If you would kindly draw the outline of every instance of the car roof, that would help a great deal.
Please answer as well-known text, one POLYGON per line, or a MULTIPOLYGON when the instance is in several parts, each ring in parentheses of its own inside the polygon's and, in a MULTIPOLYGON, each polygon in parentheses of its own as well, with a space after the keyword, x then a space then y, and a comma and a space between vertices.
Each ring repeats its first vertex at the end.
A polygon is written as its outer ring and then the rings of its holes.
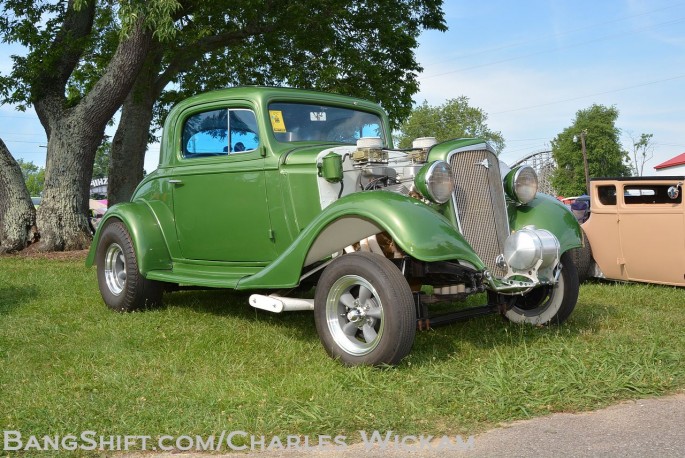
POLYGON ((265 104, 272 100, 281 98, 298 102, 323 102, 328 103, 362 107, 366 109, 382 110, 380 105, 371 101, 344 95, 310 90, 283 87, 263 86, 240 86, 235 87, 210 91, 187 98, 177 104, 177 107, 188 105, 193 105, 204 100, 211 101, 223 99, 240 99, 249 100, 265 104))
POLYGON ((632 176, 630 177, 599 177, 591 178, 591 181, 664 181, 685 180, 685 176, 632 176))

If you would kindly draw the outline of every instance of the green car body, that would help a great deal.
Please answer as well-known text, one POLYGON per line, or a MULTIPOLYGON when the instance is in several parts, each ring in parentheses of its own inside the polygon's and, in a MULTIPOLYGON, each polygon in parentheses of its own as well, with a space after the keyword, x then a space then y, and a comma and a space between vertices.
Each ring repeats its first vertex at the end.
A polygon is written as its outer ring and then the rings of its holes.
MULTIPOLYGON (((144 178, 129 202, 115 205, 107 211, 95 235, 86 265, 99 264, 100 288, 109 306, 122 311, 140 307, 152 285, 170 284, 258 291, 288 289, 319 278, 339 258, 353 259, 352 252, 369 251, 392 262, 418 295, 416 284, 449 288, 451 271, 457 284, 467 284, 445 291, 444 297, 457 298, 487 290, 498 297, 523 296, 536 287, 555 288, 562 254, 581 245, 580 229, 572 214, 557 200, 539 193, 526 204, 516 200, 515 190, 518 171, 502 171, 493 150, 480 139, 460 139, 419 146, 410 151, 394 150, 387 116, 378 104, 343 96, 283 88, 244 87, 211 92, 187 99, 172 109, 165 122, 158 169, 144 178), (465 157, 467 168, 490 177, 482 189, 495 196, 500 214, 494 229, 500 241, 495 254, 504 253, 501 248, 511 232, 526 228, 521 234, 542 240, 536 267, 511 268, 509 259, 530 255, 514 248, 498 258, 482 255, 488 236, 476 243, 473 238, 482 224, 470 211, 474 197, 459 197, 475 189, 456 164, 465 157), (449 184, 450 198, 438 202, 425 194, 434 186, 438 194, 449 184), (446 182, 445 167, 449 167, 451 181, 446 182), (485 160, 468 158, 474 151, 485 160), (437 268, 441 273, 433 278, 429 273, 437 268), (381 248, 376 235, 387 243, 381 248), (442 173, 432 165, 444 167, 442 173), (369 132, 373 138, 365 144, 369 132)), ((328 352, 348 363, 396 363, 403 355, 391 355, 377 342, 369 349, 361 330, 348 351, 328 352)), ((380 291, 367 303, 367 308, 380 307, 380 291)), ((316 303, 284 308, 293 310, 322 307, 316 303)), ((379 331, 380 319, 367 318, 379 331)), ((344 290, 355 293, 359 285, 344 290)))

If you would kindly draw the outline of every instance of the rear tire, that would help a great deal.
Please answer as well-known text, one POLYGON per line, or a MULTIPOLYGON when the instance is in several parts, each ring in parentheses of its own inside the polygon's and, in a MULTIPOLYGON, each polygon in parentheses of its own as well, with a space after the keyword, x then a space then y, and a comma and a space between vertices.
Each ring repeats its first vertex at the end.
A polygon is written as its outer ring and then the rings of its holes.
POLYGON ((324 271, 316 287, 314 312, 317 331, 324 347, 330 356, 346 365, 396 365, 411 351, 416 331, 416 315, 412 293, 406 280, 397 267, 385 257, 372 253, 356 252, 336 258, 324 271))
POLYGON ((580 283, 585 282, 590 277, 593 261, 591 246, 587 237, 584 231, 582 231, 583 245, 584 246, 571 250, 574 264, 576 265, 578 277, 580 283))
POLYGON ((133 244, 127 229, 121 221, 116 220, 108 223, 101 234, 96 252, 97 273, 99 288, 104 301, 109 308, 119 312, 129 312, 160 305, 162 301, 162 283, 144 278, 138 269, 138 263, 133 244))

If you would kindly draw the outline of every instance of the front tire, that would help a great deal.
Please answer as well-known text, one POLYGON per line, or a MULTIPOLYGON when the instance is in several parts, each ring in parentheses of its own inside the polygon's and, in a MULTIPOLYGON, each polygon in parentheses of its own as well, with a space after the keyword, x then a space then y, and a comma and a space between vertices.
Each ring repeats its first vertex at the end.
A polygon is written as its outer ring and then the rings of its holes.
POLYGON ((109 308, 119 312, 130 312, 162 304, 162 283, 145 279, 138 269, 138 263, 132 241, 124 224, 119 221, 114 221, 107 224, 100 237, 96 253, 97 273, 99 288, 104 301, 109 308))
POLYGON ((386 258, 377 254, 362 252, 356 252, 336 258, 324 271, 316 287, 314 312, 317 331, 324 347, 329 355, 347 365, 395 365, 410 352, 416 331, 416 315, 412 294, 407 281, 396 266, 386 258))
POLYGON ((513 306, 505 313, 505 317, 513 322, 537 325, 561 324, 568 318, 575 307, 578 299, 579 285, 577 270, 570 253, 566 252, 561 257, 562 268, 558 282, 553 286, 544 286, 536 288, 525 295, 517 298, 513 306))

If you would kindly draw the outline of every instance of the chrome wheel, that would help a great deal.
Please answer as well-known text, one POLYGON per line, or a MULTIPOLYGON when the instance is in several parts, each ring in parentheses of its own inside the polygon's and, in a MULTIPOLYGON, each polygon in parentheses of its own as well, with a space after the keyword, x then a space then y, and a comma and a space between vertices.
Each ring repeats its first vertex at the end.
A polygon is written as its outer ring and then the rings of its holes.
POLYGON ((127 275, 126 268, 126 263, 124 253, 120 245, 116 243, 112 243, 108 248, 105 255, 104 264, 104 275, 106 284, 109 290, 113 295, 118 296, 125 289, 127 275))
POLYGON ((326 319, 329 330, 336 343, 344 351, 352 355, 359 356, 365 355, 373 351, 378 345, 383 334, 384 322, 384 316, 383 305, 375 288, 364 278, 354 275, 346 275, 339 278, 331 287, 328 294, 326 304, 326 319))
POLYGON ((130 312, 162 304, 162 296, 163 290, 160 282, 146 279, 139 270, 135 249, 126 226, 120 220, 112 219, 104 222, 99 231, 99 238, 96 253, 96 257, 98 285, 105 304, 110 308, 119 312, 130 312))
POLYGON ((324 347, 330 356, 341 361, 344 365, 395 365, 410 352, 416 332, 416 312, 411 290, 405 278, 396 265, 381 255, 365 252, 355 252, 338 257, 324 270, 316 286, 314 314, 317 331, 324 347))

